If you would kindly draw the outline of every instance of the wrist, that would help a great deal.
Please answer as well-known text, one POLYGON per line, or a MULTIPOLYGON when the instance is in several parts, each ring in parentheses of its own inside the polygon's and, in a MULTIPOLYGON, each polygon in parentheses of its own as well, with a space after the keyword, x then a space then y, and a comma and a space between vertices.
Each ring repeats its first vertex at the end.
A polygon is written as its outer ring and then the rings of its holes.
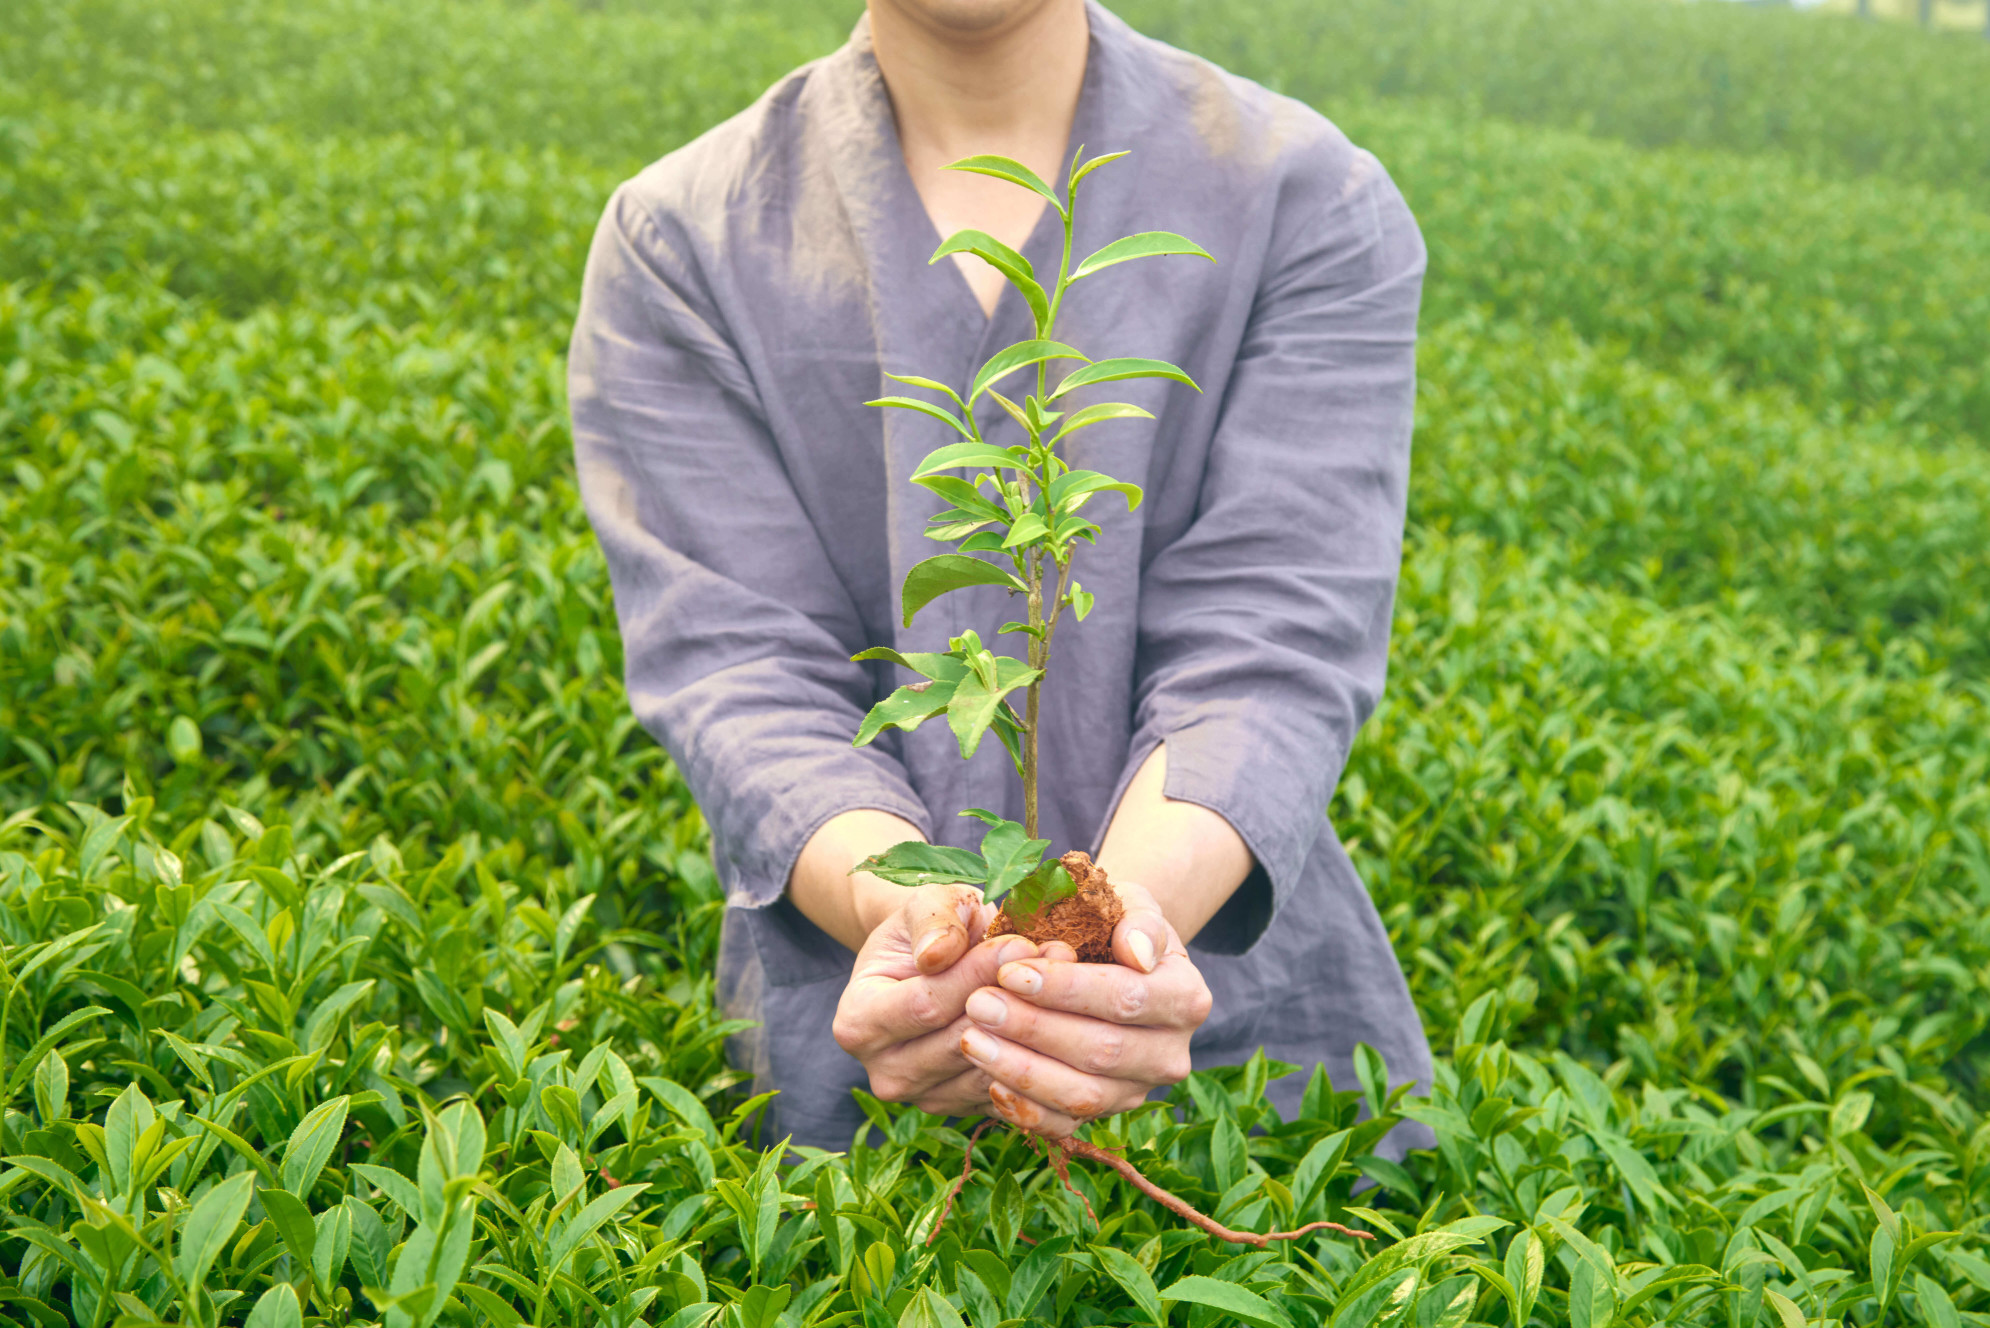
POLYGON ((902 907, 906 890, 867 872, 860 872, 846 877, 849 884, 851 914, 866 938, 902 907))

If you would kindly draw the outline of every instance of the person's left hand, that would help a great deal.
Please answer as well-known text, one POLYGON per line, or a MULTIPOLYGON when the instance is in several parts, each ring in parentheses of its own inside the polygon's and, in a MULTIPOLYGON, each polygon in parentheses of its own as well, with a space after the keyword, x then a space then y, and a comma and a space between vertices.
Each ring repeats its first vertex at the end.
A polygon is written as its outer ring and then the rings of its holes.
POLYGON ((1137 1107, 1156 1086, 1178 1082, 1190 1073, 1189 1038, 1210 1014, 1212 995, 1177 934, 1144 888, 1130 883, 1114 885, 1128 912, 1114 932, 1115 964, 1079 964, 1069 947, 1053 942, 1040 957, 1005 963, 997 972, 998 987, 979 988, 966 1001, 969 1027, 960 1034, 961 1052, 993 1081, 988 1094, 997 1116, 1019 1127, 1049 1137, 1065 1137, 1084 1121, 1137 1107))

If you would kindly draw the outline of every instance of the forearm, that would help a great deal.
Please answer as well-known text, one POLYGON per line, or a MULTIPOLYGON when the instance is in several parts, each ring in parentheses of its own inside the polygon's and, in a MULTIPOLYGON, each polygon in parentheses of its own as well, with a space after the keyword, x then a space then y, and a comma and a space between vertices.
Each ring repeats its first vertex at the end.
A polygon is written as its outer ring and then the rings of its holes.
POLYGON ((1165 743, 1145 760, 1126 790, 1107 832, 1098 863, 1112 879, 1145 885, 1184 942, 1192 939, 1244 881, 1254 864, 1252 854, 1237 831, 1221 815, 1198 804, 1168 799, 1163 792, 1167 768, 1165 743))
POLYGON ((876 926, 905 901, 905 890, 868 873, 850 874, 855 864, 902 841, 924 841, 924 835, 908 821, 884 811, 865 809, 841 813, 824 824, 805 844, 788 882, 787 893, 798 909, 813 923, 852 951, 859 950, 876 926))

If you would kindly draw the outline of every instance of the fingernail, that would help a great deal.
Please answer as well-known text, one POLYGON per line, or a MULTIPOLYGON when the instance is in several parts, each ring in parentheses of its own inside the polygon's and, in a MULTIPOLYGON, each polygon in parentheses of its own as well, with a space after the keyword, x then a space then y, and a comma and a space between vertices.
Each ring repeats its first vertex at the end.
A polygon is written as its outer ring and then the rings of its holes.
POLYGON ((998 1047, 994 1040, 977 1029, 970 1028, 963 1031, 960 1041, 961 1048, 964 1054, 974 1061, 983 1063, 991 1061, 998 1055, 998 1047))
POLYGON ((1036 957, 1036 947, 1028 941, 1020 938, 1009 938, 999 948, 996 955, 997 965, 1010 963, 1022 959, 1036 957))
POLYGON ((1128 945, 1137 966, 1144 972, 1151 973, 1155 966, 1155 952, 1151 939, 1143 932, 1136 930, 1129 934, 1128 945))
POLYGON ((999 984, 1006 989, 1024 995, 1034 995, 1040 992, 1043 986, 1043 976, 1036 969, 1020 964, 1012 964, 1003 967, 998 973, 999 984))
POLYGON ((914 952, 915 964, 923 965, 924 960, 945 935, 940 932, 929 933, 916 944, 914 952))
POLYGON ((969 1018, 979 1024, 992 1028, 1000 1027, 1004 1023, 1007 1013, 1007 1002, 992 992, 982 988, 971 994, 965 1005, 965 1011, 969 1018))

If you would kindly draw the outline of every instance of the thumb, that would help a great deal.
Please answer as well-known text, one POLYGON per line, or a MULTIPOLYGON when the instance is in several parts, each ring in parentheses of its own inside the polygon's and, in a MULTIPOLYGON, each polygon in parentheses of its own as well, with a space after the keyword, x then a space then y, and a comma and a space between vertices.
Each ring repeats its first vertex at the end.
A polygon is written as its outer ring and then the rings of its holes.
POLYGON ((965 954, 972 941, 971 932, 980 919, 981 899, 979 892, 965 885, 928 885, 915 888, 904 906, 910 950, 915 966, 920 973, 929 975, 948 969, 965 954))
POLYGON ((1125 915, 1115 928, 1112 941, 1113 954, 1117 961, 1142 973, 1151 973, 1157 968, 1166 952, 1170 933, 1169 924, 1149 892, 1139 884, 1115 882, 1113 886, 1125 909, 1125 915))

